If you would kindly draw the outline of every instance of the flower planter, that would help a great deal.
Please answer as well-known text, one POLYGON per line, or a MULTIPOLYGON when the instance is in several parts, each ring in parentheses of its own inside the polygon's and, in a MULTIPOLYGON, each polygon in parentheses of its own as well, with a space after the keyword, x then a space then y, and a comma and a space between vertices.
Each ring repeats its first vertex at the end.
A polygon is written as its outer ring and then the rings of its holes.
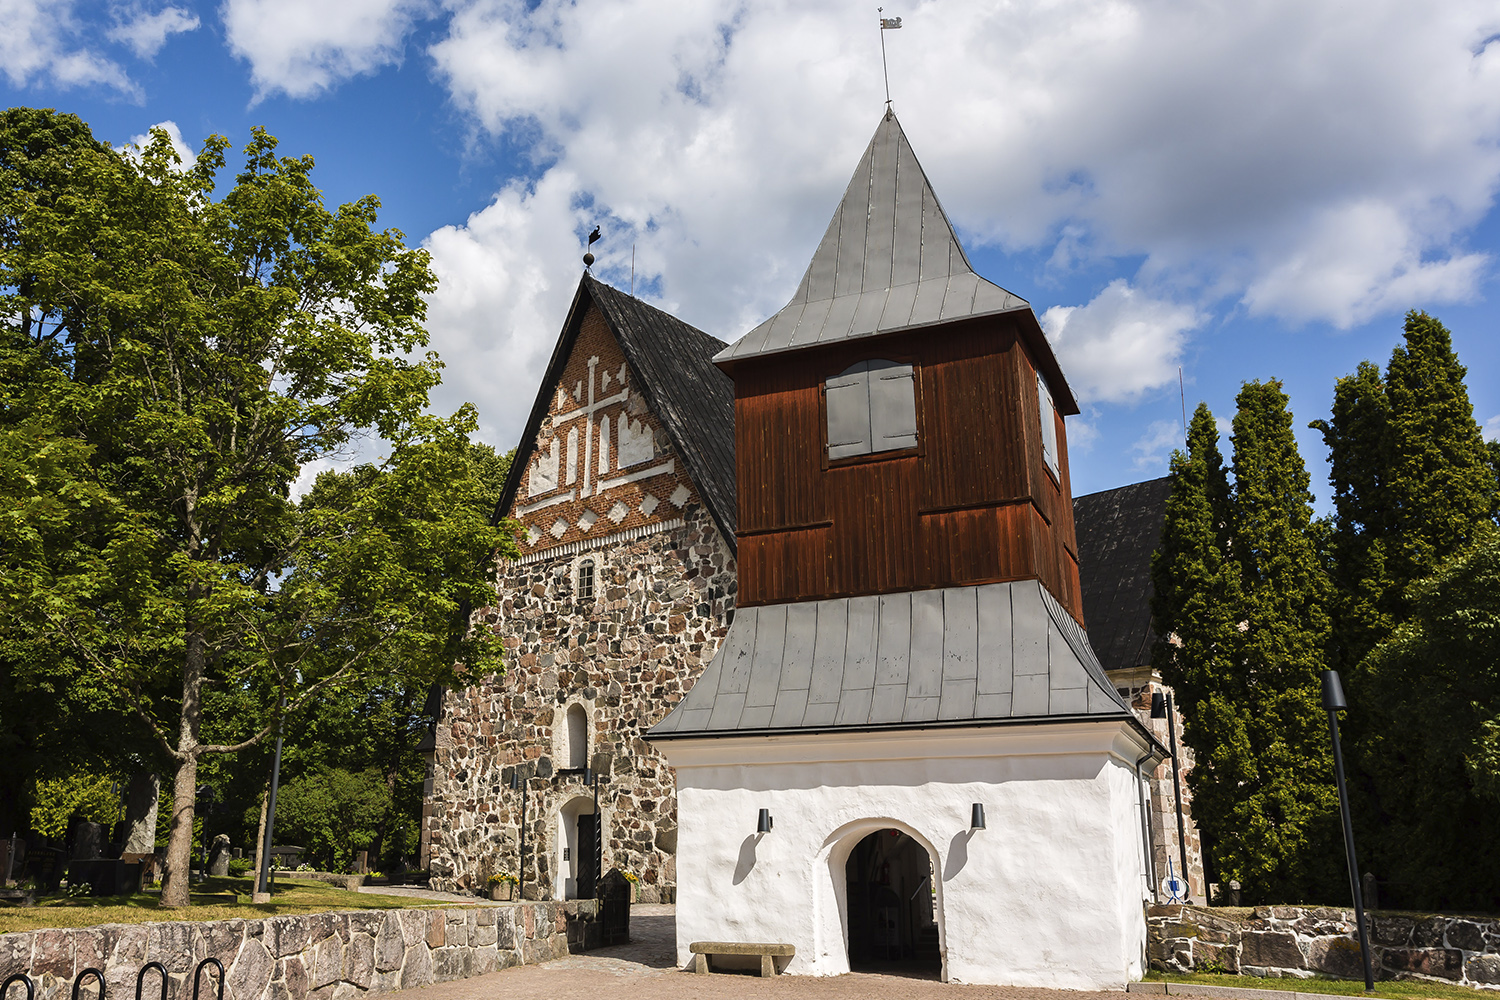
POLYGON ((514 883, 508 881, 504 881, 491 886, 489 892, 489 898, 494 901, 510 901, 514 899, 515 887, 514 883))

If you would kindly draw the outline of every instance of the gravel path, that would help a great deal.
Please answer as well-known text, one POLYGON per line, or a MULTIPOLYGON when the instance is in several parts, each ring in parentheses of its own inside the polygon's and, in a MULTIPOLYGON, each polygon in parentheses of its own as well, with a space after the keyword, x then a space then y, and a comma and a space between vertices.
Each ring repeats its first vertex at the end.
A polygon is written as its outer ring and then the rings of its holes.
POLYGON ((474 905, 494 906, 513 905, 505 903, 498 903, 470 894, 457 894, 434 891, 413 886, 378 886, 363 885, 358 891, 362 893, 409 897, 434 902, 459 902, 474 905))
POLYGON ((959 985, 892 975, 857 973, 836 977, 780 976, 764 980, 752 974, 697 975, 675 969, 675 906, 636 903, 631 912, 631 943, 581 954, 538 965, 518 967, 473 978, 390 994, 391 1000, 597 1000, 743 1000, 762 997, 795 1000, 1009 1000, 1123 1000, 1123 992, 1095 993, 1027 988, 959 985))

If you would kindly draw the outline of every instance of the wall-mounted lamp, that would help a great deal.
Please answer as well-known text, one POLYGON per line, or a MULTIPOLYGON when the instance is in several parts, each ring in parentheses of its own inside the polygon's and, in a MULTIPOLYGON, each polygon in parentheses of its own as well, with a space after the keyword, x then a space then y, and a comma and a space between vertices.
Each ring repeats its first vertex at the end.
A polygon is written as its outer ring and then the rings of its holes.
POLYGON ((758 812, 757 828, 756 833, 763 834, 771 832, 773 825, 773 820, 768 808, 760 808, 758 812))
POLYGON ((984 808, 983 803, 973 803, 971 811, 971 830, 981 830, 986 828, 984 808))

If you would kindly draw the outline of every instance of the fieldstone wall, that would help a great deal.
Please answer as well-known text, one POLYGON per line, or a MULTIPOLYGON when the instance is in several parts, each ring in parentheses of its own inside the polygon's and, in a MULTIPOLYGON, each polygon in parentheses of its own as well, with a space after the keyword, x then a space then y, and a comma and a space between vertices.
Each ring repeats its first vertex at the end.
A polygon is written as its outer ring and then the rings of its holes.
POLYGON ((722 642, 737 592, 735 559, 708 512, 693 496, 676 519, 628 537, 565 545, 500 566, 498 605, 480 612, 480 620, 506 638, 509 671, 447 694, 436 733, 424 819, 427 856, 433 889, 479 892, 491 872, 517 868, 522 794, 508 787, 516 766, 529 776, 524 891, 527 898, 559 898, 561 883, 586 847, 576 843, 576 813, 593 811, 593 792, 566 758, 565 716, 571 706, 580 705, 587 716, 587 761, 609 775, 598 787, 603 826, 603 871, 619 868, 639 877, 639 902, 671 901, 674 897, 677 822, 674 773, 642 737, 686 692, 722 642), (581 601, 575 594, 582 559, 594 561, 595 597, 581 601))
MULTIPOLYGON (((1309 978, 1317 973, 1359 980, 1364 976, 1353 910, 1294 907, 1260 907, 1252 910, 1158 905, 1148 910, 1148 955, 1152 968, 1172 972, 1217 971, 1259 976, 1309 978)), ((1368 914, 1373 965, 1378 979, 1425 979, 1500 990, 1500 919, 1379 912, 1368 914)))
MULTIPOLYGON (((224 1000, 341 1000, 469 977, 521 964, 544 962, 600 942, 596 902, 588 901, 445 909, 415 909, 280 916, 256 920, 119 924, 73 929, 49 929, 0 935, 0 979, 17 972, 29 974, 37 985, 37 1000, 69 1000, 74 977, 89 966, 104 970, 108 1000, 133 998, 139 969, 149 961, 161 962, 170 972, 168 1000, 185 1000, 192 996, 192 972, 203 958, 218 958, 228 972, 224 1000)), ((202 1000, 215 1000, 212 966, 203 973, 202 1000)), ((160 997, 158 976, 148 972, 142 996, 160 997)), ((92 976, 82 992, 95 997, 92 976)))

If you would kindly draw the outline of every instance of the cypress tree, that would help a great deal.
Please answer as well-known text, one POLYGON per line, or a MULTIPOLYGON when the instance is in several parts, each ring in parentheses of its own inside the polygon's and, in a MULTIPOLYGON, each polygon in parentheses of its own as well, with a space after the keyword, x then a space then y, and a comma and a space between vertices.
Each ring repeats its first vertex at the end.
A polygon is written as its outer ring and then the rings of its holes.
POLYGON ((1405 319, 1405 344, 1395 348, 1387 369, 1386 386, 1390 401, 1390 457, 1386 479, 1393 537, 1389 555, 1392 573, 1402 586, 1432 574, 1440 563, 1473 541, 1477 527, 1495 515, 1496 476, 1464 383, 1466 370, 1453 351, 1450 332, 1435 318, 1414 310, 1405 319))
POLYGON ((1321 431, 1330 453, 1330 474, 1335 510, 1329 542, 1334 588, 1329 666, 1348 673, 1374 645, 1388 634, 1393 624, 1392 596, 1397 592, 1387 564, 1386 545, 1392 526, 1392 505, 1386 483, 1390 463, 1391 410, 1384 380, 1377 365, 1361 361, 1355 374, 1341 378, 1336 382, 1331 421, 1317 420, 1308 425, 1321 431))
POLYGON ((1175 452, 1171 460, 1172 490, 1168 501, 1161 542, 1152 559, 1152 610, 1157 640, 1152 660, 1175 693, 1183 725, 1183 741, 1195 750, 1195 765, 1188 778, 1193 794, 1193 815, 1204 840, 1208 863, 1218 859, 1213 847, 1233 834, 1236 789, 1241 786, 1244 755, 1237 749, 1245 743, 1242 720, 1232 707, 1244 697, 1237 666, 1240 635, 1235 615, 1239 605, 1239 570, 1228 556, 1229 482, 1218 442, 1217 423, 1208 407, 1200 403, 1190 424, 1186 452, 1175 452))
POLYGON ((1338 815, 1329 747, 1320 700, 1320 674, 1325 665, 1330 585, 1315 541, 1308 473, 1297 449, 1287 398, 1278 381, 1246 383, 1239 394, 1232 433, 1234 484, 1229 544, 1240 571, 1240 698, 1223 709, 1238 712, 1244 735, 1236 747, 1242 784, 1236 789, 1233 835, 1220 846, 1225 875, 1234 869, 1249 897, 1264 900, 1340 899, 1338 815))

